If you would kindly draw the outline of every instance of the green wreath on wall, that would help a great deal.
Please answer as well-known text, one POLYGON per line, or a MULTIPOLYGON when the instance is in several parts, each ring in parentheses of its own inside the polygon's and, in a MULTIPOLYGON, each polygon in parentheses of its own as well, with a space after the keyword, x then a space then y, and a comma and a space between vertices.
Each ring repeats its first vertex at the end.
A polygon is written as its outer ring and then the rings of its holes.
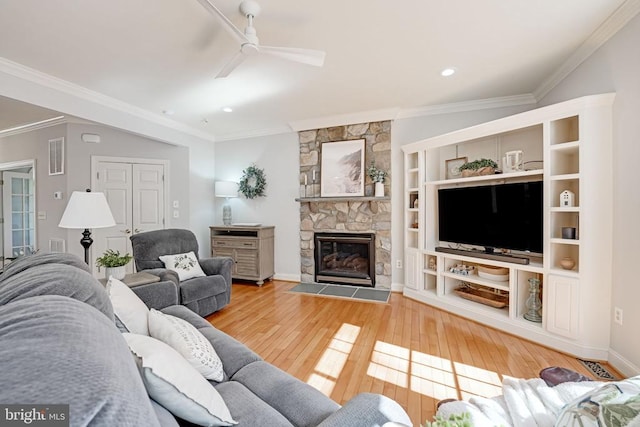
POLYGON ((257 168, 254 164, 243 170, 242 178, 239 183, 239 190, 246 198, 251 199, 265 196, 266 178, 263 169, 257 168))

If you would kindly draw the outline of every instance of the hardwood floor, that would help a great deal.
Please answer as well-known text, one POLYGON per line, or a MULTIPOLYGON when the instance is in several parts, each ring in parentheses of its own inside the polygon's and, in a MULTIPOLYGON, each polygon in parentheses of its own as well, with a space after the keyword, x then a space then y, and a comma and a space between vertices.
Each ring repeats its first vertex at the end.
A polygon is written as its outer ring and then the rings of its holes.
POLYGON ((467 398, 472 395, 492 396, 500 393, 500 386, 503 376, 527 378, 537 377, 540 370, 549 366, 562 366, 592 376, 575 358, 515 337, 393 293, 388 304, 350 301, 342 299, 287 293, 297 282, 271 281, 260 287, 253 284, 237 283, 233 285, 231 305, 207 318, 213 325, 246 344, 266 360, 315 387, 339 403, 344 403, 360 392, 377 392, 394 399, 404 407, 416 426, 433 417, 438 401, 448 397, 467 398))

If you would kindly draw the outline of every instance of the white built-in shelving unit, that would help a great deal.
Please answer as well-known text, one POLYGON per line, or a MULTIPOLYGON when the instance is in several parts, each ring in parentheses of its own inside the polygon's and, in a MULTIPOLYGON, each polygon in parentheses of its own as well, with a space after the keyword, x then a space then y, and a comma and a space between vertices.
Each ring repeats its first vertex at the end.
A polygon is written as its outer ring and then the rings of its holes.
POLYGON ((403 146, 405 167, 405 190, 404 201, 405 275, 404 292, 406 296, 580 357, 606 360, 609 346, 612 229, 612 108, 614 93, 584 97, 526 112, 403 146), (437 189, 528 181, 543 181, 544 200, 543 255, 519 254, 530 258, 529 264, 516 264, 502 260, 484 259, 468 254, 453 254, 436 251, 436 247, 448 245, 438 239, 437 189), (507 151, 524 151, 525 171, 467 178, 458 177, 447 179, 446 160, 465 157, 470 161, 484 157, 499 161, 507 151), (509 304, 500 308, 461 298, 455 291, 463 281, 506 296, 509 304), (530 278, 538 278, 542 284, 542 323, 532 322, 524 318, 530 278), (474 274, 465 277, 449 271, 456 264, 507 268, 509 281, 493 281, 474 274), (574 206, 560 206, 560 194, 567 189, 575 195, 574 206), (562 227, 574 227, 578 231, 575 239, 562 238, 562 227), (572 269, 562 268, 561 260, 570 258, 576 263, 572 269))

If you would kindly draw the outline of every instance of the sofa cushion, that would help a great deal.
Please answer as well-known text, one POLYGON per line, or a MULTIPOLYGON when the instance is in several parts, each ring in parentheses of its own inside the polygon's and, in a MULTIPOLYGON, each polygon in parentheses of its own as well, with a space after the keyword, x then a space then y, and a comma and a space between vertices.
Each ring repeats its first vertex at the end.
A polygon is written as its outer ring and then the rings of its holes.
POLYGON ((148 316, 149 310, 145 303, 125 284, 117 279, 110 277, 105 288, 112 303, 115 314, 119 320, 129 332, 145 335, 149 335, 148 322, 148 316))
POLYGON ((12 276, 34 266, 46 264, 63 264, 78 268, 87 272, 91 273, 90 267, 78 257, 74 255, 66 253, 53 253, 39 252, 34 254, 18 258, 5 267, 1 276, 0 274, 0 281, 12 276))
POLYGON ((224 377, 222 362, 216 352, 212 345, 195 327, 185 320, 152 309, 149 313, 149 331, 151 336, 162 341, 173 348, 179 353, 202 375, 207 379, 214 380, 218 382, 223 381, 224 377))
POLYGON ((15 301, 0 307, 0 391, 0 401, 4 404, 69 404, 70 416, 73 425, 155 426, 159 425, 129 350, 123 338, 109 319, 91 306, 70 298, 56 295, 46 295, 15 301))
POLYGON ((233 381, 229 381, 216 385, 216 389, 224 399, 233 415, 234 419, 238 422, 237 427, 255 427, 259 426, 272 427, 293 427, 293 424, 277 411, 262 400, 241 384, 233 381))
POLYGON ((231 379, 242 384, 257 396, 283 415, 293 424, 300 427, 307 426, 316 426, 340 408, 338 404, 316 389, 268 363, 263 361, 258 361, 249 364, 238 371, 231 379))
POLYGON ((131 350, 140 360, 140 371, 149 396, 159 403, 175 415, 192 423, 205 426, 228 426, 236 424, 220 394, 175 350, 163 342, 147 336, 127 333, 123 334, 131 350))
MULTIPOLYGON (((113 321, 113 308, 103 287, 91 274, 84 270, 68 264, 36 263, 29 268, 25 265, 0 282, 0 305, 15 301, 42 295, 57 295, 66 296, 83 302, 96 308, 113 321)), ((49 258, 32 256, 27 258, 36 261, 49 258)))
POLYGON ((228 292, 227 284, 223 276, 219 275, 213 275, 215 276, 196 277, 180 283, 181 302, 184 304, 199 300, 216 295, 228 292))
POLYGON ((161 310, 164 313, 170 314, 183 319, 195 326, 211 343, 222 361, 224 371, 226 376, 230 377, 236 373, 239 369, 248 364, 253 362, 262 360, 259 356, 243 344, 225 333, 217 329, 206 320, 197 315, 187 308, 183 306, 171 306, 161 310))
POLYGON ((194 252, 190 251, 191 252, 166 255, 163 255, 158 258, 163 262, 166 269, 174 271, 178 274, 180 282, 197 277, 204 277, 205 275, 194 252))

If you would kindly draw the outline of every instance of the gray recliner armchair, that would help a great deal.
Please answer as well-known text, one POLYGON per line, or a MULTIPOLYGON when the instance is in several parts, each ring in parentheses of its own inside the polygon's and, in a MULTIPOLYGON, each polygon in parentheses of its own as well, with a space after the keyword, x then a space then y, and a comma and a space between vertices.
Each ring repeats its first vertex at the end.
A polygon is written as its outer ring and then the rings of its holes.
POLYGON ((135 234, 130 237, 133 248, 133 256, 137 271, 144 271, 158 276, 163 280, 170 280, 177 284, 180 303, 195 312, 204 317, 223 308, 230 302, 232 283, 231 274, 233 266, 233 259, 229 257, 198 258, 198 262, 206 275, 205 277, 196 277, 180 281, 177 273, 166 269, 159 257, 165 255, 171 255, 185 253, 192 251, 198 257, 198 244, 195 236, 191 231, 182 229, 163 229, 135 234))

